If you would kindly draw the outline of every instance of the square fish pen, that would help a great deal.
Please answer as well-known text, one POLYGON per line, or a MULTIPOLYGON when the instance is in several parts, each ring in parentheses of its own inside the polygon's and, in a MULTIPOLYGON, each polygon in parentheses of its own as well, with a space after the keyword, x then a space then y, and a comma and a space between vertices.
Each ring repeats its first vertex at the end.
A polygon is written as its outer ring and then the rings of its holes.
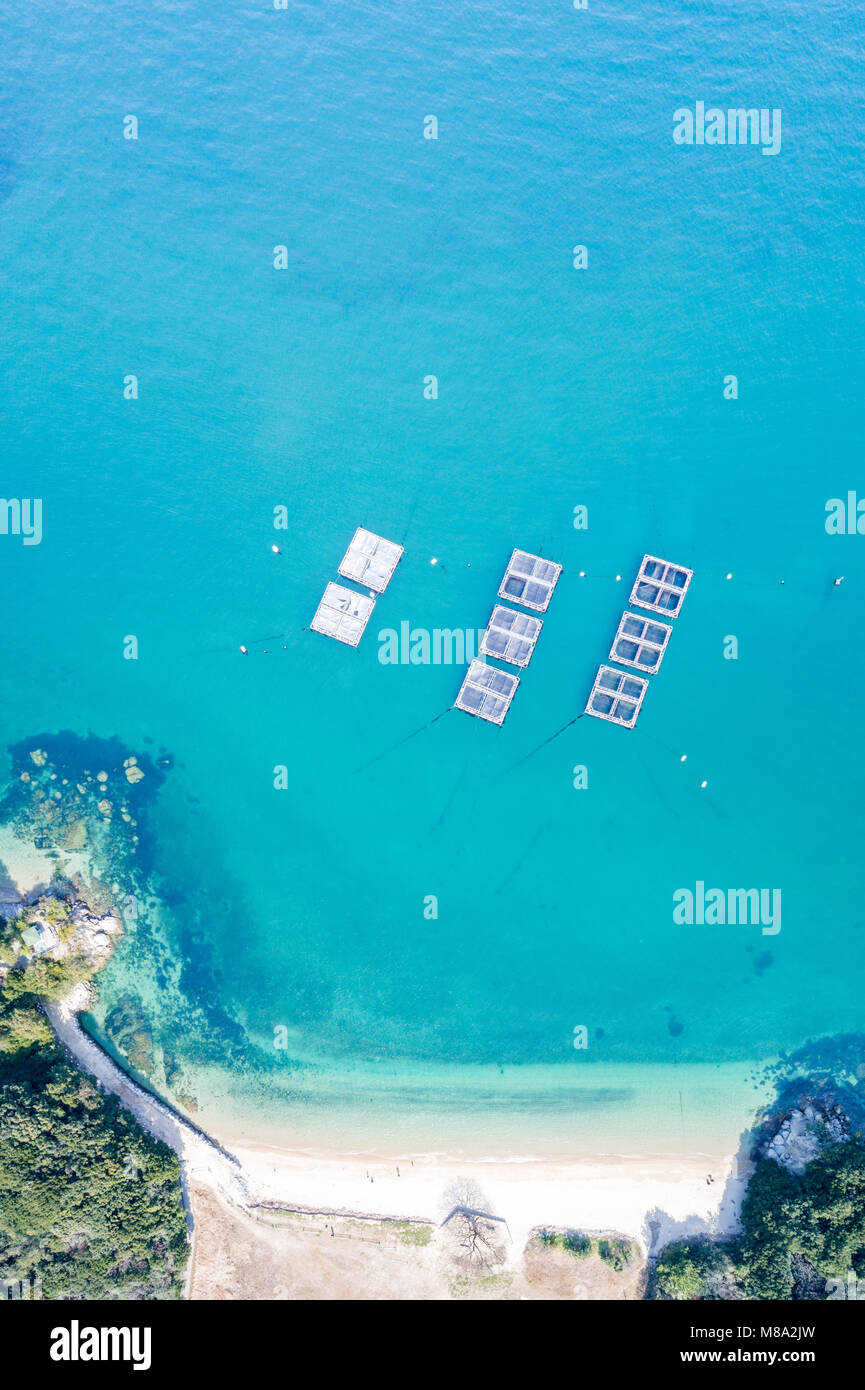
POLYGON ((384 592, 404 551, 404 547, 358 527, 338 568, 340 575, 379 593, 384 592))
POLYGON ((639 607, 675 617, 680 610, 681 604, 693 576, 694 571, 648 554, 643 559, 630 596, 630 603, 639 607))
POLYGON ((500 605, 495 605, 490 620, 481 640, 480 650, 485 654, 522 668, 527 668, 543 625, 542 620, 500 605))
POLYGON ((539 612, 546 611, 562 569, 560 564, 514 549, 498 592, 498 596, 539 612))
POLYGON ((502 725, 519 683, 519 677, 475 659, 471 663, 455 701, 455 707, 494 724, 502 725))
POLYGON ((652 673, 659 669, 672 628, 653 619, 625 612, 622 617, 608 657, 626 666, 652 673))
POLYGON ((634 728, 649 682, 638 676, 632 676, 608 666, 602 664, 597 673, 585 712, 595 717, 630 728, 634 728))
POLYGON ((311 629, 353 647, 358 645, 375 606, 375 599, 329 581, 310 625, 311 629))

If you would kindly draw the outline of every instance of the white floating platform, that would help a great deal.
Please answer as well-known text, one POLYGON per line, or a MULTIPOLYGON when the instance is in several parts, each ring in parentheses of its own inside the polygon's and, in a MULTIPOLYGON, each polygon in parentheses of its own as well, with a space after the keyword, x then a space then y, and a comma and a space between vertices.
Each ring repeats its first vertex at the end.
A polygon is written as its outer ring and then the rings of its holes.
POLYGON ((489 722, 502 725, 519 683, 519 677, 509 672, 502 671, 475 659, 471 663, 455 701, 455 707, 489 722))
POLYGON ((496 605, 480 643, 480 650, 485 654, 522 668, 528 666, 543 624, 542 620, 500 605, 496 605))
POLYGON ((633 676, 602 664, 597 673, 585 712, 595 717, 630 728, 635 725, 649 682, 638 676, 633 676))
POLYGON ((358 528, 338 569, 339 574, 379 593, 384 592, 404 551, 403 547, 362 528, 358 528))
POLYGON ((681 604, 693 576, 694 571, 648 554, 643 557, 638 575, 630 595, 631 604, 673 617, 680 611, 681 604))
POLYGON ((608 657, 622 665, 651 673, 659 668, 673 628, 656 620, 625 612, 622 617, 608 657))
POLYGON ((547 559, 514 549, 498 593, 498 597, 515 602, 524 607, 542 612, 546 611, 562 570, 562 566, 547 559))
POLYGON ((359 643, 375 606, 375 599, 329 581, 310 625, 312 630, 354 647, 359 643))

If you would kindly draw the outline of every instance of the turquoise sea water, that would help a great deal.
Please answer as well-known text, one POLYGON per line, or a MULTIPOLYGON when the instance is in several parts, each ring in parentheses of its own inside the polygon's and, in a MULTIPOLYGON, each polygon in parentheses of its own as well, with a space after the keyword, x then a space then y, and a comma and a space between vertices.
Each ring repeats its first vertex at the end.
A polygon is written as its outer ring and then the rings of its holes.
POLYGON ((741 1063, 863 1024, 861 630, 865 538, 825 534, 825 500, 865 486, 862 468, 862 18, 836 3, 516 5, 227 3, 2 4, 0 148, 2 494, 43 499, 43 543, 0 535, 0 577, 8 622, 0 682, 6 742, 63 729, 168 748, 176 762, 161 794, 153 853, 165 910, 138 919, 105 979, 101 1014, 138 980, 160 1041, 180 1057, 186 1091, 303 1138, 305 1102, 326 1109, 329 1087, 365 1105, 367 1065, 397 1079, 384 1105, 431 1112, 460 1096, 460 1066, 488 1066, 531 1134, 532 1096, 570 1116, 577 1069, 604 1063, 603 1107, 620 1120, 652 1103, 653 1065, 741 1063), (548 554, 565 566, 534 658, 501 731, 454 712, 402 744, 452 703, 463 672, 452 666, 382 665, 379 628, 484 627, 512 546, 548 554), (521 762, 582 709, 645 550, 695 568, 695 579, 634 733, 586 718, 521 762), (302 631, 358 523, 405 543, 406 554, 357 651, 302 631), (676 147, 671 113, 696 101, 783 110, 783 149, 676 147), (695 884, 781 889, 783 930, 674 925, 672 893, 695 884), (182 973, 140 984, 156 933, 182 973), (274 507, 288 507, 293 529, 274 532, 274 507), (138 115, 139 140, 122 139, 125 115, 138 115), (289 1052, 273 1054, 276 1026, 288 1028, 289 1052), (139 400, 122 398, 128 373, 139 376, 139 400), (728 373, 739 376, 739 400, 722 398, 728 373), (126 635, 138 636, 139 660, 122 659, 126 635), (588 270, 573 269, 574 245, 588 246, 588 270), (422 139, 427 115, 438 116, 439 140, 422 139), (575 1026, 589 1029, 588 1051, 573 1050, 575 1026), (423 398, 426 375, 438 376, 439 399, 423 398), (577 505, 589 507, 588 530, 572 526, 577 505), (574 766, 588 768, 588 789, 573 788, 574 766))

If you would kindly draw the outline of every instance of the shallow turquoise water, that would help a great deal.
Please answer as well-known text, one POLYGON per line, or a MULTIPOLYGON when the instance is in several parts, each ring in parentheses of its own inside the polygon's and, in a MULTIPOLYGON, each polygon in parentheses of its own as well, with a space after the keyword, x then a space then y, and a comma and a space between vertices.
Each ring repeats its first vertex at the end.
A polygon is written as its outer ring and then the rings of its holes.
MULTIPOLYGON (((861 729, 863 538, 825 535, 824 502, 864 483, 862 473, 862 19, 836 4, 516 6, 296 5, 282 13, 257 4, 99 4, 3 6, 2 225, 4 495, 44 499, 43 544, 0 535, 8 636, 0 683, 8 740, 65 727, 167 746, 178 761, 163 794, 156 853, 185 997, 240 1020, 252 1075, 280 1023, 291 1029, 292 1057, 420 1063, 708 1063, 768 1056, 813 1034, 862 1027, 861 729), (541 550, 565 566, 537 651, 502 731, 454 713, 395 748, 451 704, 462 674, 452 666, 383 666, 376 657, 379 627, 483 627, 512 546, 541 550), (586 719, 519 763, 581 710, 646 549, 695 568, 695 581, 633 734, 586 719), (357 652, 301 632, 266 657, 240 658, 238 643, 305 626, 357 523, 405 542, 406 555, 357 652), (695 100, 783 109, 783 151, 675 147, 671 112, 695 100), (783 928, 675 926, 671 894, 701 878, 709 885, 782 889, 783 928), (289 507, 292 533, 272 530, 275 506, 289 507), (139 115, 139 141, 121 139, 125 114, 139 115), (574 244, 589 246, 589 270, 572 269, 574 244), (140 399, 122 399, 125 374, 139 375, 140 399), (574 1026, 589 1028, 589 1052, 573 1051, 574 1026), (439 140, 421 138, 426 114, 439 116, 439 140), (122 660, 125 635, 138 635, 139 660, 122 660), (721 396, 728 372, 739 375, 739 400, 721 396), (288 246, 288 270, 272 269, 273 246, 288 246), (273 767, 289 767, 290 789, 274 790, 273 767), (439 377, 439 399, 423 399, 426 374, 439 377), (589 506, 588 530, 573 529, 576 505, 589 506), (738 661, 721 655, 729 634, 739 638, 738 661), (573 788, 575 765, 588 767, 588 789, 573 788)), ((160 1027, 194 1074, 204 1055, 166 994, 160 1027)), ((143 922, 111 969, 105 1001, 129 986, 147 944, 143 922)), ((268 1078, 249 1081, 250 1106, 268 1094, 268 1078)))

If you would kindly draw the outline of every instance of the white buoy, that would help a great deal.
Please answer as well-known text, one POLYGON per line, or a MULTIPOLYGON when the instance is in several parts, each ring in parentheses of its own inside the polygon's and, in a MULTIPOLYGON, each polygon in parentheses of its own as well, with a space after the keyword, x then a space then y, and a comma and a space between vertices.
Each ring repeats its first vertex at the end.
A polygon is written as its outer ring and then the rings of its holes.
POLYGON ((430 560, 430 564, 434 566, 438 563, 437 557, 433 556, 430 560))
POLYGON ((274 543, 271 547, 272 553, 279 555, 280 553, 279 547, 274 543))
POLYGON ((707 781, 703 780, 700 785, 702 789, 707 787, 707 781))
POLYGON ((726 578, 729 582, 732 578, 732 573, 727 573, 726 578))
POLYGON ((579 577, 586 577, 586 572, 584 571, 580 571, 579 573, 579 577))
POLYGON ((687 759, 687 755, 681 755, 680 760, 680 762, 684 763, 687 759))

